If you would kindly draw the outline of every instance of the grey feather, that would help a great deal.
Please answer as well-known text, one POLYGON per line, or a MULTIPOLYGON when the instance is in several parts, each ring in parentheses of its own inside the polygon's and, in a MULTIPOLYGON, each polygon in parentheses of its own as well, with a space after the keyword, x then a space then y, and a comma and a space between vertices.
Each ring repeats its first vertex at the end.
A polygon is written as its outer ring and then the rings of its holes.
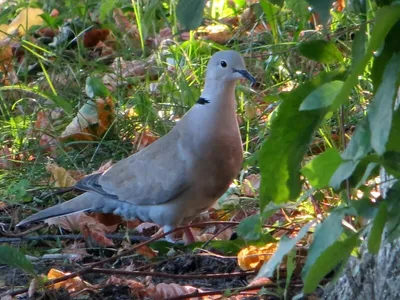
POLYGON ((118 162, 102 174, 89 175, 75 185, 76 187, 87 192, 69 201, 44 210, 22 221, 20 225, 48 218, 87 210, 118 214, 127 219, 138 218, 172 228, 189 221, 203 210, 211 206, 223 194, 240 171, 242 160, 242 144, 236 114, 235 84, 238 79, 245 78, 254 81, 253 77, 246 71, 243 59, 236 51, 221 51, 212 56, 207 67, 205 86, 200 98, 207 99, 206 105, 201 101, 190 109, 169 133, 137 153, 118 162))

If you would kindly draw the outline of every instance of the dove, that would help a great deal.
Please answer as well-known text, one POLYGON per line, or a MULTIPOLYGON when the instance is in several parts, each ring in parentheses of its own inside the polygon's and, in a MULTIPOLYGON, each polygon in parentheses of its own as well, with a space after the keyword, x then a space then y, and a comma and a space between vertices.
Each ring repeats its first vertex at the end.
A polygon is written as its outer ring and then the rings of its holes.
POLYGON ((138 219, 156 223, 164 228, 165 232, 188 223, 203 211, 211 207, 226 191, 241 169, 243 158, 242 143, 236 113, 235 85, 238 80, 245 78, 255 84, 255 79, 246 69, 243 58, 238 52, 229 50, 216 52, 210 59, 207 65, 205 83, 202 93, 198 100, 168 133, 140 151, 116 163, 104 172, 86 176, 76 184, 76 188, 86 192, 70 200, 38 212, 21 221, 17 226, 21 226, 54 217, 85 211, 111 213, 122 216, 126 220, 138 219))

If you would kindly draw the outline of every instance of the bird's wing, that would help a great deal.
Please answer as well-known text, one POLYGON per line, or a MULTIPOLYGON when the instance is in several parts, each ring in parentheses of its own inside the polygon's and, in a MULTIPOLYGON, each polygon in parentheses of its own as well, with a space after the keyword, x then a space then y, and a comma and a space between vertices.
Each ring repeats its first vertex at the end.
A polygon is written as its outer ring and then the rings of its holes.
POLYGON ((152 205, 167 202, 175 198, 184 191, 190 187, 190 181, 191 177, 188 173, 189 163, 182 148, 181 133, 177 130, 172 130, 171 132, 137 153, 118 162, 104 173, 89 175, 77 183, 76 187, 83 190, 89 191, 93 191, 108 198, 129 202, 139 205, 152 205))

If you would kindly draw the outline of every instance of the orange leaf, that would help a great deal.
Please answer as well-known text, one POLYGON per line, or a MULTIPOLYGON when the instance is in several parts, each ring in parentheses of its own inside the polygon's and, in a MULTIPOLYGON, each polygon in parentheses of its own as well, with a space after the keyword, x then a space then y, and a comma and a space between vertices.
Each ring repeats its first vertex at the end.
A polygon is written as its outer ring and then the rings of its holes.
POLYGON ((142 246, 136 250, 137 253, 142 255, 148 258, 153 258, 157 256, 158 255, 158 251, 153 250, 153 249, 146 245, 145 245, 143 246, 142 246))
MULTIPOLYGON (((91 286, 90 284, 84 281, 79 277, 69 278, 68 280, 53 284, 52 287, 54 289, 58 289, 63 288, 67 290, 70 293, 74 292, 79 291, 89 286, 91 286)), ((65 273, 59 270, 51 268, 47 276, 49 280, 57 279, 70 274, 72 273, 65 273)))
POLYGON ((238 264, 242 270, 246 270, 244 271, 255 269, 259 267, 266 261, 271 257, 276 249, 276 243, 270 243, 263 247, 250 246, 241 250, 238 254, 238 264))

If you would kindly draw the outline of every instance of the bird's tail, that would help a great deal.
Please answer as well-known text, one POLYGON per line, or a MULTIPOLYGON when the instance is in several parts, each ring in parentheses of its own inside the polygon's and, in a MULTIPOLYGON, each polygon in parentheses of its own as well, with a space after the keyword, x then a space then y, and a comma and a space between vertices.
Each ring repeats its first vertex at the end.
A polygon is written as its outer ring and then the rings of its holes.
POLYGON ((104 203, 103 198, 101 195, 94 193, 86 192, 70 200, 48 208, 33 215, 23 220, 15 226, 20 226, 54 217, 66 215, 82 211, 92 210, 94 211, 101 210, 104 203))

